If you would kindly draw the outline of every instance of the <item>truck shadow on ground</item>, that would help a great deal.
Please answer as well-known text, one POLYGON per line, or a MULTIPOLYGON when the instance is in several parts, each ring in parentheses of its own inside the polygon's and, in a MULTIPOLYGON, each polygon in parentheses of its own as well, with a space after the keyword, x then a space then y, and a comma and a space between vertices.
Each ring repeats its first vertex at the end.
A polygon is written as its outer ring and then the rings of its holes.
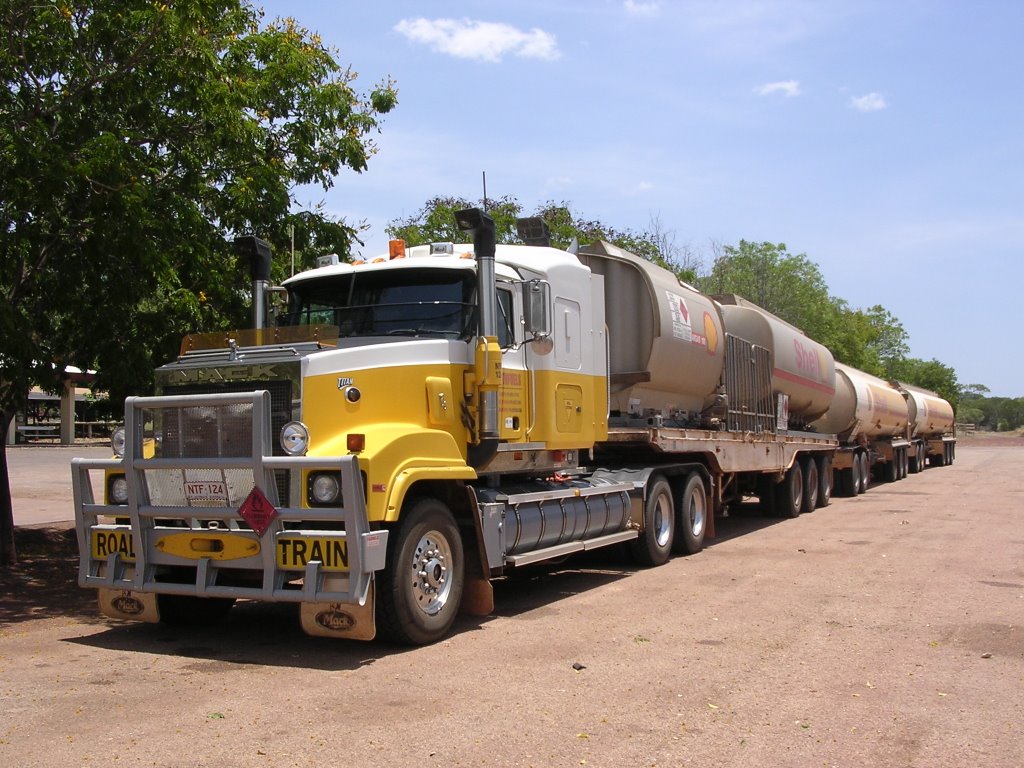
MULTIPOLYGON (((77 587, 77 548, 73 530, 41 529, 17 529, 19 564, 13 569, 0 572, 0 627, 37 619, 60 618, 90 627, 100 627, 99 632, 68 638, 67 642, 119 652, 130 651, 194 658, 198 669, 230 669, 234 664, 321 669, 357 669, 382 657, 411 652, 431 652, 382 642, 367 643, 309 637, 300 630, 297 605, 240 601, 220 623, 201 627, 176 627, 115 621, 99 616, 94 592, 77 587)), ((473 632, 500 618, 528 617, 533 612, 552 610, 562 601, 628 578, 639 569, 624 545, 573 556, 563 561, 526 568, 494 583, 495 611, 487 617, 459 616, 452 634, 473 632)), ((707 541, 707 548, 722 546, 733 539, 786 521, 763 516, 755 506, 747 505, 716 521, 716 539, 707 541)))

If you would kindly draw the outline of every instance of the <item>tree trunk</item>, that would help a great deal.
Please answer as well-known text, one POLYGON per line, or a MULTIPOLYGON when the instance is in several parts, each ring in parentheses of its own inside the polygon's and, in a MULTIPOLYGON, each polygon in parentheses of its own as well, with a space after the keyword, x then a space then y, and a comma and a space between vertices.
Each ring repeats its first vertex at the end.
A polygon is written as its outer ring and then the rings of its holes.
MULTIPOLYGON (((17 561, 14 536, 13 509, 9 478, 7 458, 7 448, 6 441, 0 450, 0 568, 14 565, 17 561)), ((12 413, 0 412, 0 422, 6 427, 13 415, 12 413)))

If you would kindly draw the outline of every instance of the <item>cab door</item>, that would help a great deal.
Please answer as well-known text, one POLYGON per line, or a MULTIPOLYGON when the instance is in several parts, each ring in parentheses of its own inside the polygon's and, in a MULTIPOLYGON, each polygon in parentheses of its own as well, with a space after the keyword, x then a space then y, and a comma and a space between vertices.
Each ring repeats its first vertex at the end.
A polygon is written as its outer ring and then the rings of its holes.
POLYGON ((499 437, 503 442, 524 443, 530 423, 530 382, 526 364, 523 336, 521 292, 513 289, 518 285, 500 280, 497 286, 498 341, 502 349, 502 381, 499 393, 499 437))

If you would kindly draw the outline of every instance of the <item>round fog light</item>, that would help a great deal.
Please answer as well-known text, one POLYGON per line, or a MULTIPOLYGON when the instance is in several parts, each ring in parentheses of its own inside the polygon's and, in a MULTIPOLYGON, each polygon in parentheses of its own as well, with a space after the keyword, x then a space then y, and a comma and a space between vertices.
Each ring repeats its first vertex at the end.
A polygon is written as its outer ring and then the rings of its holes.
POLYGON ((281 447, 289 456, 301 456, 305 454, 308 448, 309 438, 308 428, 301 422, 296 421, 292 421, 285 424, 281 429, 279 439, 281 447))
POLYGON ((332 474, 319 474, 313 477, 311 484, 311 496, 314 503, 322 505, 333 504, 338 500, 340 492, 340 487, 338 477, 332 474))
POLYGON ((128 498, 128 488, 125 476, 116 476, 111 479, 109 487, 109 501, 114 504, 121 505, 127 504, 128 498))

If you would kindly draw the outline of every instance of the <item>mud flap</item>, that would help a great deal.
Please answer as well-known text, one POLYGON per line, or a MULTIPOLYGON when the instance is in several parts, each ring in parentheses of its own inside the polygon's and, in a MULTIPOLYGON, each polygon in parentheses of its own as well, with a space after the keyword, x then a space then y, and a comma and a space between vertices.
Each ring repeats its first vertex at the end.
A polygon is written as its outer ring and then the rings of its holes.
POLYGON ((491 614, 494 610, 493 586, 488 579, 476 577, 467 577, 464 584, 464 588, 460 610, 463 614, 473 616, 486 616, 491 614))
POLYGON ((312 636, 371 641, 376 636, 375 615, 375 586, 371 580, 365 602, 362 606, 355 604, 328 602, 302 602, 300 608, 300 621, 303 631, 312 636))
POLYGON ((111 618, 156 623, 160 621, 159 609, 156 594, 150 593, 140 593, 127 590, 104 588, 98 588, 98 600, 99 608, 102 614, 111 618))

